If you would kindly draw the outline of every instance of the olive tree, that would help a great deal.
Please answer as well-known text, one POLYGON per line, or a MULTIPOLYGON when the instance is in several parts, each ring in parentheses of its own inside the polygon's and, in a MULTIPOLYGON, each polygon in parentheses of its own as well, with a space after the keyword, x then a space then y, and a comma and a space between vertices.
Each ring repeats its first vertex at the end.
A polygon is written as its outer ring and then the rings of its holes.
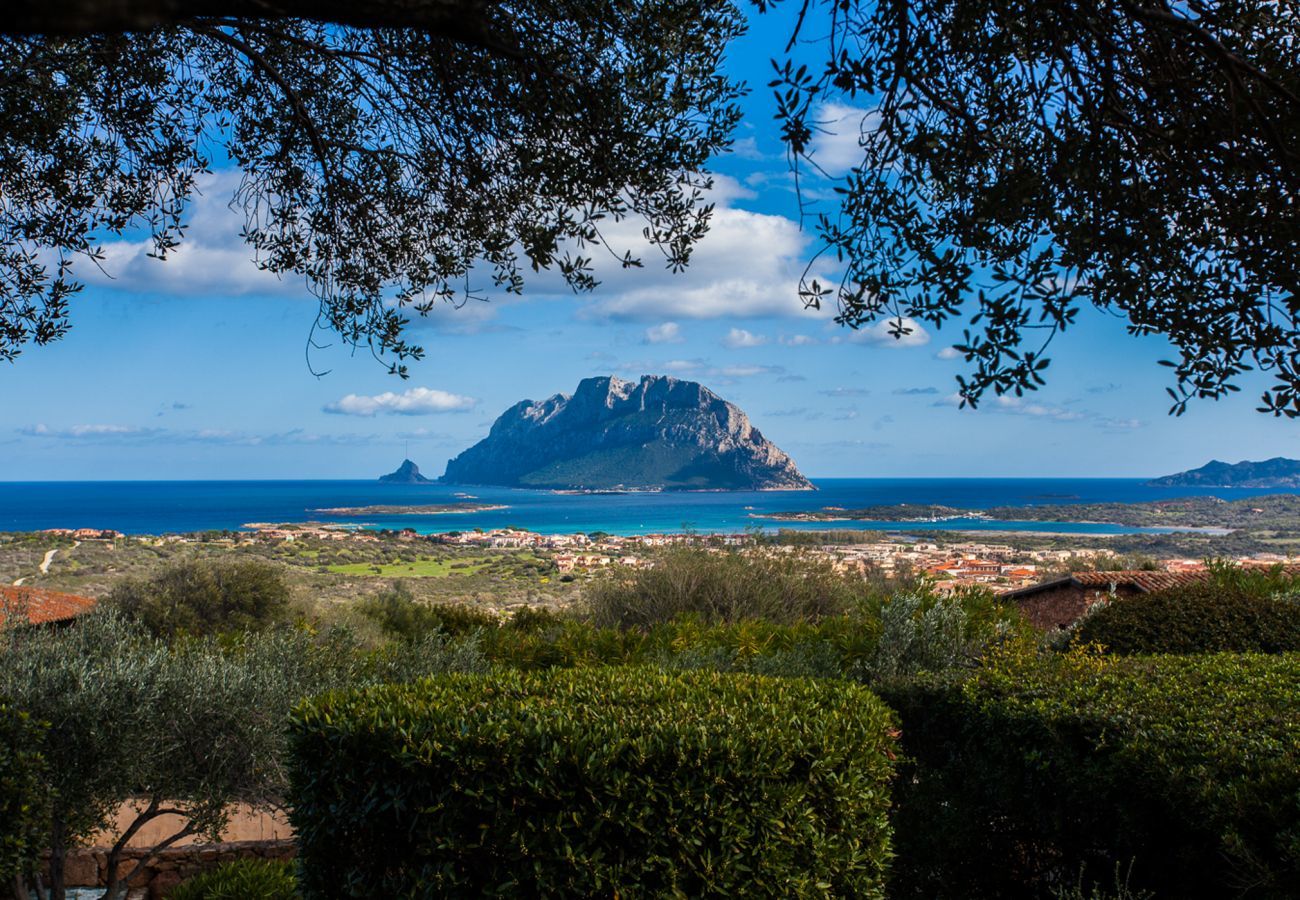
POLYGON ((104 238, 140 229, 148 233, 154 255, 165 259, 180 243, 198 175, 228 161, 243 174, 231 203, 244 213, 244 238, 261 268, 297 280, 319 300, 318 325, 383 357, 397 375, 422 349, 404 340, 405 315, 482 296, 481 287, 520 291, 525 268, 557 270, 577 291, 594 288, 593 252, 614 254, 613 266, 640 265, 639 249, 605 244, 605 224, 628 217, 643 222, 646 245, 674 269, 685 265, 709 218, 705 161, 729 144, 739 88, 720 72, 721 55, 743 22, 730 0, 577 0, 296 3, 22 1, 0 21, 0 359, 13 359, 28 343, 45 344, 66 333, 70 298, 81 288, 73 264, 97 264, 104 238))
MULTIPOLYGON (((967 324, 956 344, 969 366, 957 383, 963 402, 974 407, 987 392, 1019 394, 1042 384, 1049 346, 1089 304, 1126 319, 1130 333, 1164 335, 1174 346, 1172 412, 1181 413, 1191 398, 1224 396, 1247 369, 1263 368, 1277 379, 1260 410, 1300 417, 1300 84, 1300 4, 1262 0, 800 0, 797 27, 772 82, 787 149, 804 170, 818 162, 813 151, 824 102, 855 103, 861 159, 839 183, 839 208, 820 215, 816 226, 827 254, 844 263, 835 282, 806 278, 801 292, 807 304, 835 303, 842 323, 853 327, 884 321, 901 337, 913 322, 967 324)), ((780 0, 756 0, 765 9, 780 0)))
POLYGON ((285 785, 285 730, 290 709, 303 696, 333 687, 484 667, 473 645, 453 644, 437 633, 411 645, 376 654, 364 653, 346 631, 317 637, 303 630, 282 629, 234 638, 185 640, 170 647, 112 611, 89 614, 65 629, 6 628, 0 631, 0 694, 46 727, 40 748, 47 764, 48 821, 47 826, 52 900, 64 897, 63 861, 70 846, 109 829, 123 804, 132 803, 136 815, 115 837, 108 855, 108 900, 120 896, 126 887, 119 868, 124 849, 145 824, 162 816, 177 815, 178 829, 151 849, 150 857, 191 834, 217 840, 234 802, 268 809, 280 805, 285 785))

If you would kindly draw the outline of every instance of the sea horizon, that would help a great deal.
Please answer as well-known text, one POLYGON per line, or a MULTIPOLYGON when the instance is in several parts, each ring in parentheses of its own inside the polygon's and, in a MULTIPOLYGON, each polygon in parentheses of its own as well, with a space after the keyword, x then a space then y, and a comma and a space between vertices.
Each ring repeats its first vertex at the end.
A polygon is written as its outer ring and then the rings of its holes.
POLYGON ((1102 535, 1168 532, 1102 523, 1023 521, 1008 519, 957 519, 929 522, 859 521, 810 522, 774 520, 766 516, 838 507, 848 509, 906 504, 935 505, 974 510, 1000 506, 1154 501, 1208 495, 1228 500, 1298 491, 1286 489, 1154 487, 1144 478, 1077 477, 1073 478, 916 477, 912 478, 813 478, 817 491, 746 491, 578 493, 485 486, 431 484, 384 484, 372 479, 305 479, 109 480, 0 482, 0 531, 37 531, 50 528, 96 528, 134 535, 247 530, 251 524, 319 522, 358 528, 399 530, 409 528, 423 534, 462 530, 516 527, 543 533, 606 532, 614 534, 679 533, 739 533, 751 529, 1021 532, 1102 535), (336 515, 321 511, 349 507, 451 504, 477 500, 489 509, 416 515, 336 515))

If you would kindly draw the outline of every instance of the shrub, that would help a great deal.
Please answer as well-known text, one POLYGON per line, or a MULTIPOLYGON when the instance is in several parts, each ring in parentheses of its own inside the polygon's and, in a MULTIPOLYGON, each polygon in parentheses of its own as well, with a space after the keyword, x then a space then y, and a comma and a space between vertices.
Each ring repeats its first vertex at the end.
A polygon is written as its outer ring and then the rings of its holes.
POLYGON ((255 860, 239 860, 222 864, 181 883, 168 894, 169 900, 295 900, 298 896, 293 864, 288 862, 255 860))
POLYGON ((892 741, 890 712, 867 690, 846 684, 695 673, 678 677, 646 668, 598 669, 541 673, 500 672, 486 677, 454 676, 318 697, 301 705, 294 718, 291 799, 306 896, 826 896, 881 897, 889 849, 887 814, 892 741))
POLYGON ((44 728, 27 714, 0 699, 0 883, 11 884, 16 876, 23 875, 40 850, 45 798, 44 779, 46 763, 39 751, 44 728))
POLYGON ((1274 653, 1300 650, 1300 590, 1278 591, 1267 580, 1246 578, 1215 581, 1115 600, 1085 618, 1075 633, 1075 644, 1095 643, 1116 654, 1178 654, 1228 651, 1274 653))
POLYGON ((986 666, 964 684, 926 683, 887 687, 882 693, 900 714, 906 763, 899 773, 895 820, 897 852, 897 897, 1040 897, 1073 884, 1083 871, 1091 885, 1109 886, 1115 861, 1134 861, 1130 874, 1134 893, 1154 889, 1161 897, 1292 897, 1300 874, 1300 654, 1103 657, 1081 653, 1037 655, 1009 650, 995 654, 986 666))
POLYGON ((838 574, 830 562, 797 553, 760 553, 712 552, 697 548, 679 548, 666 551, 651 568, 611 572, 595 580, 586 593, 587 615, 597 625, 622 628, 644 627, 691 615, 712 623, 760 619, 782 623, 805 622, 845 613, 862 597, 867 583, 838 574))
POLYGON ((982 622, 976 610, 968 610, 963 594, 938 598, 922 591, 895 594, 878 605, 879 635, 872 650, 855 668, 855 674, 870 682, 909 677, 925 672, 945 672, 970 663, 990 640, 1001 632, 996 623, 982 622))
POLYGON ((406 585, 399 581, 387 590, 374 597, 359 604, 360 613, 377 624, 386 636, 401 640, 416 640, 436 631, 452 636, 465 636, 481 629, 496 629, 499 619, 491 613, 463 605, 423 603, 414 599, 406 585))
POLYGON ((118 584, 108 596, 107 603, 154 634, 169 638, 181 634, 194 636, 233 631, 259 630, 284 621, 289 613, 289 591, 279 567, 259 561, 190 560, 170 567, 148 579, 130 579, 118 584))

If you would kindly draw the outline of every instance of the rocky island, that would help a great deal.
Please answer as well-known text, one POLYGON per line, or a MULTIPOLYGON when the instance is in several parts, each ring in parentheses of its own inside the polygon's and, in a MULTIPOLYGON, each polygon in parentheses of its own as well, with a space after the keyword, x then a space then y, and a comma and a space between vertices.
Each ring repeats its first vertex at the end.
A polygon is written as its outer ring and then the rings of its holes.
POLYGON ((1199 468, 1154 479, 1148 483, 1153 486, 1170 487, 1195 487, 1218 488, 1227 487, 1272 489, 1300 487, 1300 460, 1276 457, 1265 461, 1243 461, 1233 464, 1214 460, 1199 468))
POLYGON ((412 484, 430 484, 434 481, 421 474, 418 466, 411 460, 405 459, 396 471, 380 476, 378 480, 383 483, 412 484))
POLYGON ((799 472, 791 458, 754 429, 745 413, 698 383, 648 374, 635 383, 608 376, 584 379, 572 395, 557 394, 543 401, 523 400, 504 412, 493 424, 487 437, 449 462, 441 481, 448 484, 475 484, 563 490, 741 491, 754 490, 813 490, 813 484, 799 472))

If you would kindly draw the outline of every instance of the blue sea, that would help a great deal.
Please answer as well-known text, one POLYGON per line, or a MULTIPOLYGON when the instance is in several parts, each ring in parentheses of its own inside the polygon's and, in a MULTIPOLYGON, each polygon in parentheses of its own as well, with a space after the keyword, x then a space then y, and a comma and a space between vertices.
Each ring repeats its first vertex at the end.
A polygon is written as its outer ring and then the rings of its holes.
POLYGON ((1159 530, 1095 524, 968 520, 921 523, 871 522, 791 523, 762 519, 762 514, 834 507, 850 508, 889 504, 938 504, 975 510, 992 506, 1118 501, 1129 502, 1211 495, 1228 500, 1275 493, 1279 490, 1155 488, 1138 479, 816 479, 817 492, 563 494, 545 491, 438 485, 389 485, 369 481, 0 482, 0 531, 23 531, 59 527, 92 527, 142 534, 241 529, 250 523, 324 521, 377 528, 412 528, 421 533, 515 526, 543 533, 603 531, 618 534, 681 532, 736 533, 755 526, 810 529, 847 528, 914 532, 928 529, 974 531, 1018 530, 1089 534, 1120 534, 1159 530), (335 516, 314 512, 321 508, 454 503, 460 501, 505 506, 500 510, 440 515, 335 516))

